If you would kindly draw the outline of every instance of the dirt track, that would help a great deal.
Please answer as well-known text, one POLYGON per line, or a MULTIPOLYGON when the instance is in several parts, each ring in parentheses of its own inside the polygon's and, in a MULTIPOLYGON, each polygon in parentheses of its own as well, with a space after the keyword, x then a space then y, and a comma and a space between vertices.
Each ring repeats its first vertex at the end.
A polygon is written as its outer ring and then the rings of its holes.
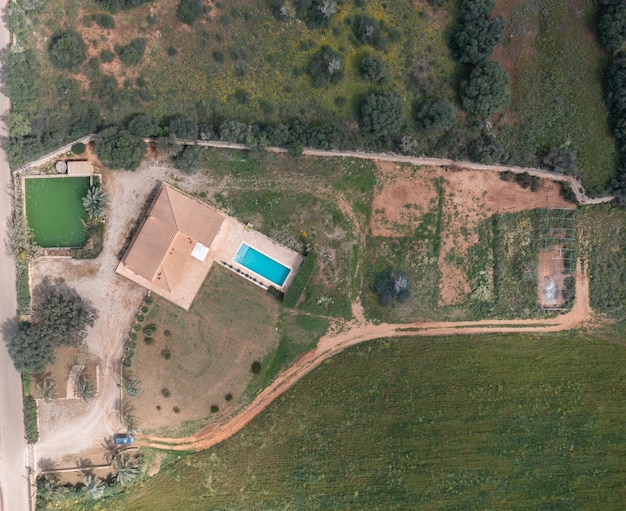
POLYGON ((220 423, 211 426, 192 436, 176 439, 151 436, 145 436, 140 438, 136 445, 171 450, 189 450, 200 451, 208 449, 228 439, 247 425, 281 395, 293 386, 296 382, 319 366, 326 360, 349 347, 364 342, 380 338, 394 338, 410 336, 429 336, 498 333, 532 332, 541 333, 570 330, 585 325, 591 318, 592 312, 589 300, 589 282, 579 259, 576 275, 576 302, 571 311, 563 315, 548 319, 510 320, 494 320, 397 324, 371 324, 364 319, 360 304, 354 304, 353 311, 356 319, 349 323, 341 332, 328 334, 320 340, 316 349, 304 355, 292 366, 285 370, 239 414, 220 423))

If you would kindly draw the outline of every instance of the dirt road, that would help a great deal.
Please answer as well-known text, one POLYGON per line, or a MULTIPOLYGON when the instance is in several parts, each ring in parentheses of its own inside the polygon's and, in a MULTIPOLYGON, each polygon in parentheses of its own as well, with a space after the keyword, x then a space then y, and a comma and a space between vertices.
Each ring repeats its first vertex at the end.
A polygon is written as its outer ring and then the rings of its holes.
MULTIPOLYGON (((5 341, 0 348, 0 504, 5 511, 26 511, 30 509, 30 491, 26 466, 27 460, 27 450, 23 421, 21 380, 8 354, 5 341)), ((5 152, 0 147, 0 189, 5 194, 0 203, 0 239, 2 243, 0 250, 0 272, 2 285, 0 289, 0 322, 9 327, 4 329, 3 334, 7 337, 17 326, 17 311, 15 266, 12 256, 4 247, 8 236, 8 222, 11 212, 11 200, 8 193, 11 189, 11 174, 5 152)), ((9 43, 9 34, 4 17, 0 22, 0 51, 4 53, 9 43)), ((10 106, 9 99, 0 92, 0 118, 5 119, 10 106)), ((4 121, 0 121, 0 137, 6 137, 7 133, 4 121)), ((8 0, 0 0, 0 11, 5 12, 8 0)))
POLYGON ((140 438, 136 445, 171 450, 191 450, 200 451, 208 449, 226 440, 242 429, 299 380, 321 365, 324 361, 351 346, 364 342, 380 338, 395 338, 411 336, 428 336, 474 334, 530 332, 542 333, 569 330, 582 326, 590 320, 592 312, 589 300, 589 282, 579 260, 576 276, 576 302, 571 311, 566 314, 547 319, 513 320, 492 320, 449 322, 435 322, 400 324, 381 324, 375 325, 366 321, 359 303, 353 306, 355 319, 338 333, 327 334, 320 340, 316 349, 304 355, 292 366, 285 370, 248 406, 236 416, 209 427, 193 436, 175 439, 152 436, 145 436, 140 438))

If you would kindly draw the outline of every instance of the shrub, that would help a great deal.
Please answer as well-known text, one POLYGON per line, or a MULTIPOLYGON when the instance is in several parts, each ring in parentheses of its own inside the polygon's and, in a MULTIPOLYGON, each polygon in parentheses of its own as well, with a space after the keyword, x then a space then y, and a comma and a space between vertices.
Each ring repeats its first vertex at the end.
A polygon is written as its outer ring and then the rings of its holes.
POLYGON ((201 0, 180 0, 177 9, 177 16, 179 20, 183 23, 190 25, 194 23, 203 13, 203 6, 201 0))
POLYGON ((306 288, 311 278, 316 267, 317 257, 317 252, 311 251, 306 258, 294 280, 286 292, 283 299, 283 304, 288 307, 292 308, 296 306, 306 288))
POLYGON ((155 333, 157 329, 157 325, 154 323, 150 323, 143 328, 143 331, 146 335, 151 336, 155 333))
POLYGON ((163 333, 165 337, 170 337, 171 335, 171 331, 167 329, 163 331, 163 333))
POLYGON ((405 126, 405 107, 404 102, 401 96, 395 92, 389 91, 379 93, 372 93, 365 98, 361 106, 360 113, 360 122, 362 130, 377 136, 387 136, 397 134, 405 126))
POLYGON ((145 316, 143 314, 139 313, 136 317, 136 320, 141 323, 142 322, 145 320, 145 316))
POLYGON ((216 404, 212 405, 211 404, 210 411, 211 409, 211 413, 216 413, 220 410, 219 409, 218 405, 214 405, 216 404))
POLYGON ((144 303, 148 304, 146 305, 151 305, 154 301, 153 297, 151 295, 147 295, 144 300, 144 303))
POLYGON ((39 438, 38 421, 38 414, 37 403, 34 397, 30 396, 27 396, 24 401, 24 421, 25 425, 27 442, 30 444, 36 444, 39 438))
POLYGON ((431 98, 424 102, 417 112, 416 118, 418 128, 425 131, 438 131, 449 128, 456 122, 457 116, 457 110, 454 104, 450 101, 444 98, 431 98))
POLYGON ((178 414, 179 412, 180 414, 180 408, 178 406, 174 406, 173 409, 174 413, 178 414))
POLYGON ((352 29, 355 36, 360 43, 365 44, 369 44, 378 48, 381 44, 382 26, 379 21, 369 16, 360 14, 355 17, 352 23, 352 29))
POLYGON ((141 325, 137 323, 136 323, 134 324, 133 324, 132 328, 137 332, 141 330, 141 325))
POLYGON ((154 343, 154 339, 152 337, 148 336, 147 336, 145 337, 144 338, 144 342, 148 345, 152 345, 154 343))
POLYGON ((103 63, 109 63, 113 61, 115 57, 115 54, 111 51, 107 49, 103 49, 99 54, 100 58, 103 63))
POLYGON ((111 29, 115 28, 115 22, 113 17, 108 14, 102 13, 97 14, 88 15, 84 17, 85 22, 90 24, 92 21, 102 28, 107 29, 111 29))
POLYGON ((232 402, 233 397, 231 393, 229 393, 225 395, 225 400, 230 402, 231 400, 232 402))
POLYGON ((160 405, 156 405, 156 410, 159 411, 161 410, 161 406, 160 405))
POLYGON ((164 388, 161 390, 161 394, 162 394, 164 398, 170 398, 171 394, 169 390, 170 389, 164 388))
POLYGON ((47 365, 51 364, 54 360, 54 348, 52 344, 48 342, 40 328, 26 323, 20 326, 17 332, 10 337, 8 343, 8 351, 18 372, 39 373, 43 371, 47 365))
POLYGON ((128 348, 132 350, 135 349, 137 344, 135 340, 129 339, 128 341, 127 339, 126 345, 128 348))
POLYGON ((122 169, 135 170, 141 162, 147 151, 146 145, 142 138, 136 136, 125 130, 120 130, 116 127, 110 127, 101 131, 95 145, 97 155, 102 163, 111 169, 122 169))
POLYGON ((109 11, 113 13, 119 12, 121 10, 125 10, 137 7, 144 4, 150 0, 96 0, 96 4, 100 5, 104 9, 109 11))
POLYGON ((86 150, 86 147, 84 143, 77 143, 72 145, 71 150, 73 154, 79 155, 84 154, 86 150))
POLYGON ((380 304, 384 306, 391 305, 395 300, 399 303, 405 303, 412 295, 411 286, 409 278, 403 271, 397 268, 388 268, 379 274, 374 284, 373 289, 379 296, 380 304))
POLYGON ((198 125, 192 120, 187 117, 179 115, 172 118, 169 122, 170 135, 180 138, 190 140, 196 140, 198 137, 198 125))
POLYGON ((568 149, 561 147, 552 147, 547 155, 543 158, 543 162, 549 170, 570 175, 575 173, 577 167, 576 156, 574 152, 568 149))
POLYGON ((469 114, 479 117, 487 118, 492 116, 508 107, 510 100, 510 87, 508 75, 500 63, 491 61, 476 66, 470 73, 469 77, 461 83, 461 99, 463 107, 469 114))
POLYGON ((201 167, 203 163, 203 152, 201 147, 196 145, 185 145, 181 151, 173 158, 174 164, 176 168, 187 174, 192 174, 198 171, 201 167))
POLYGON ((144 314, 148 312, 149 308, 147 306, 143 305, 140 309, 143 314, 144 312, 144 314))
POLYGON ((169 46, 167 50, 168 55, 171 57, 173 57, 177 55, 178 51, 175 46, 169 46))
POLYGON ((259 374, 261 371, 261 362, 259 361, 254 361, 251 365, 251 372, 254 374, 259 374))
POLYGON ((143 57, 145 52, 147 41, 143 38, 136 38, 128 44, 119 48, 118 53, 121 61, 127 66, 135 66, 141 63, 143 57))
POLYGON ((361 64, 361 73, 364 79, 374 82, 381 82, 385 77, 386 70, 384 62, 379 55, 375 55, 371 57, 366 57, 362 59, 361 64))
POLYGON ((308 70, 313 79, 313 83, 315 87, 322 87, 328 83, 337 84, 343 77, 343 73, 342 69, 343 63, 343 59, 341 55, 328 46, 323 46, 313 57, 308 70))
POLYGON ((80 34, 74 31, 65 31, 55 33, 51 38, 48 45, 48 55, 53 66, 59 69, 73 71, 85 60, 86 54, 86 46, 80 34))
POLYGON ((166 348, 161 351, 161 356, 166 360, 170 360, 172 357, 170 350, 167 348, 166 348))

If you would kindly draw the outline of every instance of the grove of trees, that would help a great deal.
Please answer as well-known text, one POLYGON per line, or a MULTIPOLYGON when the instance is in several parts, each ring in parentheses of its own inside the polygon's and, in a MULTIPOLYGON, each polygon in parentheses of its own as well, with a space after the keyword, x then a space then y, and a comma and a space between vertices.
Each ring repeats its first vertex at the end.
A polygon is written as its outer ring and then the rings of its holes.
POLYGON ((77 346, 84 341, 87 334, 87 326, 93 326, 97 317, 97 311, 90 304, 83 300, 75 290, 69 287, 62 281, 52 282, 48 278, 36 287, 33 293, 33 304, 31 318, 31 322, 20 324, 18 331, 8 339, 8 350, 17 370, 21 372, 38 373, 54 361, 54 349, 60 346, 77 346))
POLYGON ((463 0, 461 4, 460 20, 459 25, 453 36, 453 50, 457 61, 467 64, 478 64, 490 57, 497 45, 501 43, 506 29, 506 23, 501 14, 491 19, 491 13, 495 6, 495 0, 463 0))
POLYGON ((376 136, 389 136, 398 134, 405 127, 405 104, 403 99, 398 93, 390 91, 368 94, 361 105, 360 114, 360 124, 362 129, 366 132, 376 136))

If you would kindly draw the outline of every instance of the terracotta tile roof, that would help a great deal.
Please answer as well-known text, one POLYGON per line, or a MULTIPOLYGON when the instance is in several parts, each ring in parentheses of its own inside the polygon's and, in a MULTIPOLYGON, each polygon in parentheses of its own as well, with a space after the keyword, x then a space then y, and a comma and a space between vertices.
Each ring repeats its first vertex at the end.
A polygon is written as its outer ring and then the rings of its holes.
POLYGON ((175 287, 184 271, 185 265, 193 249, 198 241, 209 248, 225 218, 223 214, 176 189, 163 183, 148 211, 146 219, 133 240, 122 262, 131 271, 168 291, 175 287))

